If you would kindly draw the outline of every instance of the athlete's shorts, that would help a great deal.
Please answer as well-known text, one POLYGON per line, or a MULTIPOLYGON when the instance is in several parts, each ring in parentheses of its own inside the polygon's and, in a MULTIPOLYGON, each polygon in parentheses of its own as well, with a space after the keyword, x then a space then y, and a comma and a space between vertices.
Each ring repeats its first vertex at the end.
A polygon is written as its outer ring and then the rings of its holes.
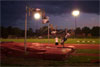
POLYGON ((58 45, 58 42, 56 42, 55 45, 58 45))
POLYGON ((63 42, 62 40, 61 45, 64 45, 64 43, 67 39, 68 38, 63 38, 63 42))
POLYGON ((62 39, 65 41, 68 39, 66 38, 62 39))

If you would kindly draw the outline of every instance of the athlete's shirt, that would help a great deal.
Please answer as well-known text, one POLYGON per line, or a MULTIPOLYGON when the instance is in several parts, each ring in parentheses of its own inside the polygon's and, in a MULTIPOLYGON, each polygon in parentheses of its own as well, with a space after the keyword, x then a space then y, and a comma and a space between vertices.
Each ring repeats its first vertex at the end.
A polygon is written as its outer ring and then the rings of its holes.
POLYGON ((56 42, 58 42, 58 38, 56 36, 55 41, 56 42))
POLYGON ((68 32, 65 36, 65 38, 68 38, 70 35, 68 32))

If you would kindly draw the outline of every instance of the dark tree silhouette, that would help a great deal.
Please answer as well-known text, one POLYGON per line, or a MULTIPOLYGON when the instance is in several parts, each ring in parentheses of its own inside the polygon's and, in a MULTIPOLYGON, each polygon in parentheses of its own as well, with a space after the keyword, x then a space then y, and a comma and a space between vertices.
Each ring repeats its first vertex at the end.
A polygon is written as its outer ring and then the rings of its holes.
POLYGON ((7 38, 8 37, 8 33, 7 28, 3 27, 1 27, 1 37, 3 38, 7 38))
POLYGON ((13 28, 13 35, 16 35, 17 37, 21 37, 21 34, 22 30, 18 28, 13 28))
POLYGON ((43 26, 45 27, 40 28, 39 33, 41 35, 46 35, 48 32, 48 26, 43 26))
MULTIPOLYGON (((12 36, 17 37, 24 37, 25 31, 26 30, 21 30, 21 29, 16 27, 12 27, 10 26, 6 28, 6 27, 1 26, 0 29, 1 30, 0 33, 1 31, 0 37, 3 38, 14 37, 12 36)), ((88 34, 92 34, 92 36, 100 36, 100 27, 98 26, 96 26, 91 29, 88 27, 83 27, 82 29, 78 28, 77 27, 75 31, 77 32, 75 33, 81 36, 83 34, 85 34, 86 37, 88 34)), ((27 34, 28 32, 27 36, 29 37, 38 36, 46 36, 48 33, 48 26, 43 26, 45 27, 41 27, 40 29, 36 29, 38 30, 34 33, 32 29, 33 28, 29 28, 27 34)), ((64 35, 65 31, 65 29, 58 29, 57 31, 57 35, 62 36, 64 35)), ((51 31, 50 30, 50 32, 51 32, 51 31)))
POLYGON ((91 32, 92 36, 100 36, 100 27, 96 26, 92 28, 91 32))
POLYGON ((86 38, 87 36, 90 32, 91 31, 89 27, 83 27, 82 30, 83 33, 85 33, 86 38))
POLYGON ((29 28, 28 33, 28 37, 30 37, 34 36, 34 34, 32 28, 29 28))
POLYGON ((13 28, 10 26, 7 27, 8 35, 13 35, 14 31, 13 33, 13 28))
POLYGON ((76 33, 77 34, 81 34, 82 32, 81 28, 79 26, 78 29, 77 27, 75 31, 76 33))

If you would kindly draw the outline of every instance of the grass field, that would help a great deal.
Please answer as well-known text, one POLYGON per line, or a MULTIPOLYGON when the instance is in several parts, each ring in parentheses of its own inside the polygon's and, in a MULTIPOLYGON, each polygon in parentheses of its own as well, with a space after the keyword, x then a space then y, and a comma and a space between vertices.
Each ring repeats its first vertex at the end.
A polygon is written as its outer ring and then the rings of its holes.
POLYGON ((78 49, 77 48, 76 53, 85 53, 92 54, 90 53, 95 54, 99 54, 99 50, 91 49, 78 49))
MULTIPOLYGON (((82 38, 78 39, 73 39, 69 38, 65 43, 72 44, 100 44, 100 42, 99 38, 93 38, 95 39, 91 38, 92 39, 88 38, 80 39, 82 38), (79 42, 78 43, 78 41, 79 41, 79 42)), ((48 39, 27 39, 27 42, 33 42, 44 43, 48 43, 48 39)), ((11 41, 16 42, 24 42, 24 39, 0 39, 1 42, 7 42, 11 41)), ((55 40, 53 39, 49 39, 49 43, 55 43, 55 40)), ((59 41, 60 43, 60 38, 59 41)))
POLYGON ((20 58, 8 57, 1 62, 1 65, 4 66, 97 66, 100 64, 96 63, 91 63, 92 60, 98 59, 98 57, 88 56, 70 56, 69 58, 63 61, 47 60, 42 60, 30 58, 20 58))

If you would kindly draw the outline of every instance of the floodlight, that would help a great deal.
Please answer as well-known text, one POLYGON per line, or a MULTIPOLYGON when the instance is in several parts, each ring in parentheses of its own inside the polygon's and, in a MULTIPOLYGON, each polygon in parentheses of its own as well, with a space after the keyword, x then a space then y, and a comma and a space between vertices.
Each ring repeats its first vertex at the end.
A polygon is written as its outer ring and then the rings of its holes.
POLYGON ((73 16, 78 16, 80 13, 80 11, 78 10, 74 10, 72 13, 73 16))
POLYGON ((38 13, 34 13, 34 18, 38 20, 38 19, 42 18, 41 17, 40 13, 36 12, 38 13))

